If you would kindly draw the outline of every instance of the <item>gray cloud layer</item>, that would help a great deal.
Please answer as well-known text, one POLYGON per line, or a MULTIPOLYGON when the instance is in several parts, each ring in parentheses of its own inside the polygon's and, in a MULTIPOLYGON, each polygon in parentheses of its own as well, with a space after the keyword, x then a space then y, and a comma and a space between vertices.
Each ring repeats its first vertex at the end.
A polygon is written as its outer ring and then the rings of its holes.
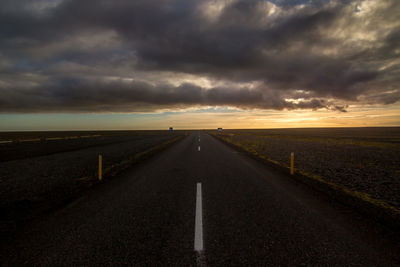
POLYGON ((176 87, 164 84, 156 86, 141 82, 124 82, 118 81, 108 82, 67 79, 63 79, 53 82, 42 84, 40 88, 24 88, 12 89, 4 91, 9 98, 1 100, 0 111, 12 110, 17 112, 34 111, 48 111, 46 112, 77 110, 90 112, 97 111, 133 111, 150 111, 158 108, 185 108, 193 106, 209 105, 222 106, 235 106, 245 109, 249 108, 274 109, 312 109, 327 108, 341 111, 345 109, 323 100, 314 99, 297 103, 292 103, 275 96, 266 96, 262 90, 251 90, 247 88, 236 89, 220 87, 206 89, 190 84, 183 84, 176 87), (21 105, 15 106, 16 101, 21 105))
POLYGON ((311 5, 302 0, 295 5, 293 1, 237 0, 192 1, 188 0, 146 1, 65 0, 53 1, 3 0, 0 5, 0 112, 111 111, 147 111, 165 108, 181 108, 195 106, 233 106, 245 109, 316 109, 323 108, 344 111, 346 103, 374 104, 392 104, 400 100, 399 81, 400 1, 320 1, 311 5))

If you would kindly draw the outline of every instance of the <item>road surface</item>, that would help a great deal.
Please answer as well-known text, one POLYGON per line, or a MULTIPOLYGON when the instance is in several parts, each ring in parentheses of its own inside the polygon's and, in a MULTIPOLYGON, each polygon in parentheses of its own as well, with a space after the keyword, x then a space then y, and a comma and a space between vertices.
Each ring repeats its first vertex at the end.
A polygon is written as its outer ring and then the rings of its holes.
POLYGON ((67 206, 32 222, 19 232, 12 242, 6 243, 1 250, 2 266, 35 266, 150 265, 196 266, 261 265, 325 265, 334 266, 357 265, 370 265, 392 266, 400 264, 400 250, 395 238, 391 237, 390 232, 379 225, 364 219, 352 210, 335 203, 328 198, 289 178, 273 171, 202 132, 195 132, 167 150, 127 172, 121 177, 101 184, 67 206))

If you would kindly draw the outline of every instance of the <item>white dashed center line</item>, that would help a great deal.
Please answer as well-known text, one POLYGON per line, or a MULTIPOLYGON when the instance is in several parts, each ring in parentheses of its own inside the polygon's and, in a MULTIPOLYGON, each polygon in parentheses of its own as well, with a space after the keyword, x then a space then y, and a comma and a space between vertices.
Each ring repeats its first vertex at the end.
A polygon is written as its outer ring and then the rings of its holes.
POLYGON ((200 151, 200 146, 198 146, 198 151, 200 151))
POLYGON ((195 222, 195 233, 194 246, 194 250, 199 253, 203 251, 203 232, 202 211, 202 190, 201 183, 197 183, 196 207, 195 222))

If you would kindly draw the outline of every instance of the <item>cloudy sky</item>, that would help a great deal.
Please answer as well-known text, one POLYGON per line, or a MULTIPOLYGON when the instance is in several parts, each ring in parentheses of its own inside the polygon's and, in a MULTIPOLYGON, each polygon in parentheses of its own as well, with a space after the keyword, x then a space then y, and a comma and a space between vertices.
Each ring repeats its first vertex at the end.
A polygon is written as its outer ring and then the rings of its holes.
POLYGON ((134 0, 0 0, 0 130, 122 129, 155 129, 173 126, 180 128, 251 128, 341 126, 400 126, 400 0, 335 1, 321 0, 134 0))

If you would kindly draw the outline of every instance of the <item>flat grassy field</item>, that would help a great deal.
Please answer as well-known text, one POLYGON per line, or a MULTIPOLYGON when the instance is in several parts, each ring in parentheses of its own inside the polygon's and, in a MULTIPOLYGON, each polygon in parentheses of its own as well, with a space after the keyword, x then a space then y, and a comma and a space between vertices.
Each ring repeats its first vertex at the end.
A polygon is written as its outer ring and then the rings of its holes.
POLYGON ((98 155, 102 155, 102 167, 104 180, 108 179, 137 162, 157 152, 185 136, 187 132, 181 131, 107 131, 95 132, 32 132, 0 133, 0 162, 0 234, 10 228, 10 222, 28 218, 61 204, 74 197, 80 192, 98 183, 98 155))
POLYGON ((322 128, 251 130, 225 130, 221 132, 208 131, 216 136, 241 147, 256 155, 261 155, 273 163, 288 168, 290 164, 290 153, 294 152, 294 161, 295 171, 310 176, 319 177, 330 182, 348 187, 352 190, 369 194, 373 198, 383 200, 395 207, 400 208, 400 127, 383 127, 381 128, 322 128))
POLYGON ((53 132, 0 132, 0 162, 41 156, 70 151, 80 150, 86 148, 121 143, 132 141, 149 140, 153 140, 156 144, 158 140, 184 134, 183 130, 174 132, 164 131, 57 131, 53 132))

